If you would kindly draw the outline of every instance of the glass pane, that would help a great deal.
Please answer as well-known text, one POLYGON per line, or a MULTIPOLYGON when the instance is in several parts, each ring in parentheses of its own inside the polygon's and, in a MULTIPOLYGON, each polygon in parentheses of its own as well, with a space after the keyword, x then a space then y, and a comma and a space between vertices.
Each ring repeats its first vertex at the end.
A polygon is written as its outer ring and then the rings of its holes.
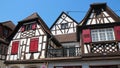
POLYGON ((106 39, 105 33, 101 33, 99 34, 100 36, 100 41, 105 41, 106 39))
POLYGON ((92 37, 92 41, 94 42, 98 41, 98 35, 97 31, 92 31, 92 35, 91 33, 92 37))

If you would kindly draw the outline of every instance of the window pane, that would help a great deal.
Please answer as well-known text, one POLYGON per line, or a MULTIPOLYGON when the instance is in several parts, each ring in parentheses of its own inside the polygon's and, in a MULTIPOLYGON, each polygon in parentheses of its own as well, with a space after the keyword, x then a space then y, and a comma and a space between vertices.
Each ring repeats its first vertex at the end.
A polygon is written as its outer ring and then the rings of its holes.
POLYGON ((91 30, 92 40, 94 42, 98 41, 98 34, 97 30, 91 30))
POLYGON ((105 41, 106 39, 105 33, 99 33, 100 37, 100 41, 105 41))
POLYGON ((114 40, 113 33, 112 32, 108 32, 107 35, 108 40, 114 40))
POLYGON ((98 41, 98 35, 99 34, 95 33, 93 34, 92 35, 92 40, 93 42, 98 41))

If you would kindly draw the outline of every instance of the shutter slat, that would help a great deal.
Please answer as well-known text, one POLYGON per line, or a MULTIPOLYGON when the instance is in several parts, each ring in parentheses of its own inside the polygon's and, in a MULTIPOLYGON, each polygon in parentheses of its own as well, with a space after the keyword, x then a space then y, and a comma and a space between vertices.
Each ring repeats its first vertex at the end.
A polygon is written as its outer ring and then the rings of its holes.
POLYGON ((115 26, 114 29, 115 37, 117 41, 120 41, 120 26, 115 26))
POLYGON ((83 43, 90 43, 91 42, 91 38, 90 29, 86 29, 82 31, 83 43))

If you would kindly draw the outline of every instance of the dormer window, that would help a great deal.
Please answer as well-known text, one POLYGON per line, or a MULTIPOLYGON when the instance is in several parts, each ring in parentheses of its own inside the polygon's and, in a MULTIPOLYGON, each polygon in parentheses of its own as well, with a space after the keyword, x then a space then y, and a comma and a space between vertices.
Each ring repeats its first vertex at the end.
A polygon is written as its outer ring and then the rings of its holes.
POLYGON ((29 24, 25 25, 25 30, 27 31, 32 29, 32 24, 29 24))
POLYGON ((91 30, 92 42, 105 41, 115 40, 113 28, 107 28, 105 29, 95 29, 91 30))
POLYGON ((32 30, 36 29, 36 23, 29 23, 31 24, 26 24, 22 26, 21 30, 22 32, 30 30, 32 30))
POLYGON ((61 25, 61 29, 67 29, 68 27, 68 23, 62 23, 61 25))

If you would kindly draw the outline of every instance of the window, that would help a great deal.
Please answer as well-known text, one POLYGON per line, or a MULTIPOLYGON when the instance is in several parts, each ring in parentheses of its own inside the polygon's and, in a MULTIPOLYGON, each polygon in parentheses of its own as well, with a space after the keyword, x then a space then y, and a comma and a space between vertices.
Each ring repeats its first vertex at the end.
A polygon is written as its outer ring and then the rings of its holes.
POLYGON ((0 44, 0 54, 2 54, 2 48, 3 48, 2 44, 0 44))
POLYGON ((65 47, 64 52, 64 56, 68 56, 71 57, 76 55, 75 48, 75 46, 68 46, 70 47, 65 47))
POLYGON ((68 23, 62 23, 61 25, 61 29, 65 29, 68 28, 68 23))
POLYGON ((0 54, 5 55, 7 51, 7 46, 3 44, 0 44, 0 54))
POLYGON ((7 36, 8 34, 8 30, 6 29, 4 29, 4 35, 7 36))
POLYGON ((92 42, 102 41, 106 41, 115 40, 114 36, 114 32, 112 28, 108 28, 104 29, 95 29, 91 30, 92 42))
POLYGON ((30 30, 35 30, 36 28, 36 23, 32 23, 30 24, 26 24, 21 27, 21 30, 22 32, 30 30))
POLYGON ((26 30, 31 30, 32 28, 32 24, 28 24, 24 26, 26 27, 25 30, 28 31, 26 30))
POLYGON ((38 40, 40 39, 36 38, 34 38, 30 40, 30 52, 37 52, 38 50, 38 40))

